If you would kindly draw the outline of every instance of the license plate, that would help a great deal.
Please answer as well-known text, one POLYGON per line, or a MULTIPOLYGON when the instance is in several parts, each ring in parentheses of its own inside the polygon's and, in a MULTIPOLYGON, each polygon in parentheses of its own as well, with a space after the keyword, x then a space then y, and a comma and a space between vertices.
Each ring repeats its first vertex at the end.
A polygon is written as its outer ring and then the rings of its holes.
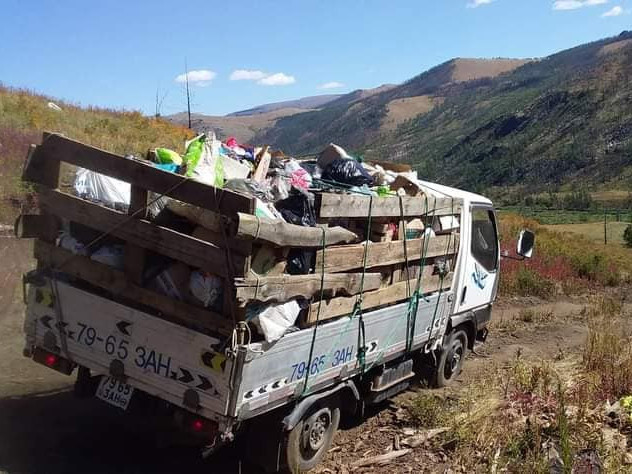
POLYGON ((126 410, 130 402, 134 389, 133 387, 107 376, 102 376, 99 386, 96 392, 96 397, 116 407, 126 410))

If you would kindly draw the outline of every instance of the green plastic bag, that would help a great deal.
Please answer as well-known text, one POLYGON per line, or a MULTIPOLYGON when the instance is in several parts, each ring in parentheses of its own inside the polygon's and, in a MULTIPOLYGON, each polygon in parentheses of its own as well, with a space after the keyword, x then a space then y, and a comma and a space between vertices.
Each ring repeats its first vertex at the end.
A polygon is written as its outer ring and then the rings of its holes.
POLYGON ((182 157, 176 152, 172 150, 165 148, 155 148, 155 154, 159 164, 174 164, 180 166, 182 163, 182 157))
POLYGON ((203 134, 194 139, 188 146, 185 154, 183 160, 186 165, 186 176, 191 177, 202 155, 206 136, 203 134))

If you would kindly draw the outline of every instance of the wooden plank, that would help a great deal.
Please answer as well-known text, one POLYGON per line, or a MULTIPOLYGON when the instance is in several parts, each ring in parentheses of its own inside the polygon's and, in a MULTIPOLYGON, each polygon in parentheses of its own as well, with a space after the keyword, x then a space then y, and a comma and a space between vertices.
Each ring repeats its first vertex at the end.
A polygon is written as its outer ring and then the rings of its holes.
POLYGON ((48 242, 53 242, 56 240, 60 226, 59 219, 52 215, 48 214, 33 215, 27 214, 21 214, 16 220, 14 226, 14 233, 17 238, 39 238, 48 242))
MULTIPOLYGON (((384 288, 364 293, 362 307, 365 312, 372 308, 403 301, 408 298, 406 281, 403 281, 384 288)), ((319 319, 320 322, 341 316, 351 314, 357 299, 356 295, 349 297, 338 297, 323 301, 322 300, 319 319)), ((428 266, 423 269, 425 274, 422 279, 421 288, 421 293, 426 294, 437 291, 441 288, 439 275, 428 275, 432 270, 432 266, 428 266)), ((308 313, 305 320, 305 326, 313 325, 317 320, 319 302, 315 302, 310 305, 308 313)), ((453 275, 452 273, 444 277, 443 288, 450 288, 453 275)), ((411 292, 414 288, 416 283, 416 279, 410 279, 411 292)))
MULTIPOLYGON (((44 156, 38 151, 39 147, 35 145, 30 145, 22 174, 22 180, 34 182, 44 185, 55 190, 59 186, 60 166, 60 160, 54 158, 49 156, 44 156)), ((47 141, 47 134, 44 134, 43 142, 47 141)))
POLYGON ((252 252, 252 243, 247 241, 231 238, 227 236, 225 240, 220 232, 216 232, 201 226, 196 226, 191 235, 196 238, 210 243, 218 247, 223 248, 226 246, 232 251, 244 256, 249 256, 252 252))
MULTIPOLYGON (((333 246, 325 249, 325 272, 332 273, 362 268, 365 249, 365 243, 349 245, 333 246)), ((393 265, 405 262, 403 239, 389 242, 369 242, 367 257, 367 268, 378 266, 393 265)), ((426 258, 441 256, 455 252, 455 238, 448 235, 431 237, 424 252, 426 258)), ((406 247, 409 262, 418 261, 424 244, 425 238, 407 240, 406 247)), ((322 266, 323 250, 318 250, 316 254, 315 272, 321 272, 322 266)))
POLYGON ((231 215, 236 212, 251 212, 254 207, 254 199, 228 190, 219 189, 155 167, 151 163, 144 160, 128 158, 80 143, 57 134, 45 133, 42 142, 30 156, 24 168, 23 179, 55 188, 48 177, 49 169, 53 163, 65 162, 113 177, 145 189, 208 209, 231 215))
POLYGON ((324 230, 325 246, 344 242, 354 242, 358 240, 358 236, 354 233, 341 227, 308 227, 296 225, 277 220, 262 218, 250 214, 238 213, 237 221, 230 233, 237 238, 258 241, 264 241, 279 247, 303 247, 317 248, 323 246, 323 232, 324 230))
MULTIPOLYGON (((40 206, 53 214, 60 216, 122 239, 138 246, 158 253, 219 276, 228 276, 225 252, 221 249, 207 242, 173 230, 158 226, 142 219, 131 219, 125 214, 58 191, 42 190, 40 194, 40 206)), ((244 276, 237 273, 244 270, 244 258, 238 255, 234 255, 233 262, 236 274, 231 276, 244 276)))
POLYGON ((266 145, 257 157, 259 161, 254 173, 252 179, 257 182, 263 182, 267 175, 271 160, 271 155, 268 151, 269 149, 269 145, 266 145))
MULTIPOLYGON (((132 281, 137 284, 142 285, 146 253, 145 249, 130 242, 126 242, 124 250, 124 264, 125 272, 132 281)), ((148 191, 135 185, 131 185, 131 190, 130 204, 127 214, 135 219, 143 219, 147 217, 147 207, 148 191)))
MULTIPOLYGON (((316 212, 320 218, 338 218, 347 217, 366 218, 369 214, 369 207, 371 203, 370 196, 355 194, 321 193, 316 195, 316 212)), ((428 198, 427 202, 423 196, 410 197, 405 195, 402 199, 403 216, 414 217, 426 215, 447 215, 460 213, 462 201, 458 199, 446 198, 428 198)), ((401 217, 399 197, 373 197, 371 216, 376 217, 401 217)))
MULTIPOLYGON (((312 275, 297 275, 269 276, 258 278, 235 278, 235 283, 237 299, 242 305, 250 301, 274 301, 283 302, 298 297, 309 298, 320 295, 321 287, 321 275, 312 275)), ((360 292, 362 273, 344 273, 342 274, 325 274, 322 289, 326 294, 341 293, 348 295, 353 295, 360 292)), ((364 291, 377 289, 381 286, 381 273, 367 273, 364 277, 364 291)))
POLYGON ((42 268, 50 267, 106 290, 117 296, 131 300, 159 311, 164 319, 209 330, 227 336, 232 334, 233 325, 231 321, 221 315, 168 297, 135 285, 127 279, 124 273, 101 263, 93 261, 86 257, 75 255, 66 250, 44 242, 37 239, 34 246, 34 254, 42 268))

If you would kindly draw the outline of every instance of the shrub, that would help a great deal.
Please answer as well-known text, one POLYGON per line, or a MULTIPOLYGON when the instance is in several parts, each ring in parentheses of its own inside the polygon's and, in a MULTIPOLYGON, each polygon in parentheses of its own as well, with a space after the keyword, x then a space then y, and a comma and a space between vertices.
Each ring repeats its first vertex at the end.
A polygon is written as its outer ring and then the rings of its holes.
POLYGON ((627 247, 632 247, 632 225, 628 225, 625 229, 623 234, 623 238, 625 243, 627 247))
POLYGON ((422 394, 414 399, 413 404, 408 408, 414 423, 425 428, 433 428, 438 426, 446 421, 448 412, 448 402, 438 397, 431 395, 422 394))
POLYGON ((595 376, 597 380, 596 386, 604 399, 617 399, 632 392, 632 335, 621 316, 621 304, 610 299, 598 302, 588 311, 589 325, 589 332, 583 356, 584 365, 587 371, 595 376))

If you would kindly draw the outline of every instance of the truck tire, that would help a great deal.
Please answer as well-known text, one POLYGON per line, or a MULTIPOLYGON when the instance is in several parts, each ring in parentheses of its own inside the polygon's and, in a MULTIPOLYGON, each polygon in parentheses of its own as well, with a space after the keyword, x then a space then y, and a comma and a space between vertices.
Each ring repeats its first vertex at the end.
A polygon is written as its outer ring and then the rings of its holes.
POLYGON ((331 446, 340 421, 340 409, 337 403, 325 400, 322 404, 319 404, 308 411, 305 415, 285 437, 284 450, 285 472, 296 474, 309 471, 318 465, 324 458, 331 446))
POLYGON ((450 385, 462 371, 464 359, 467 354, 468 342, 468 338, 466 333, 463 329, 454 331, 448 336, 446 345, 441 351, 436 369, 433 385, 438 388, 444 387, 450 385))

